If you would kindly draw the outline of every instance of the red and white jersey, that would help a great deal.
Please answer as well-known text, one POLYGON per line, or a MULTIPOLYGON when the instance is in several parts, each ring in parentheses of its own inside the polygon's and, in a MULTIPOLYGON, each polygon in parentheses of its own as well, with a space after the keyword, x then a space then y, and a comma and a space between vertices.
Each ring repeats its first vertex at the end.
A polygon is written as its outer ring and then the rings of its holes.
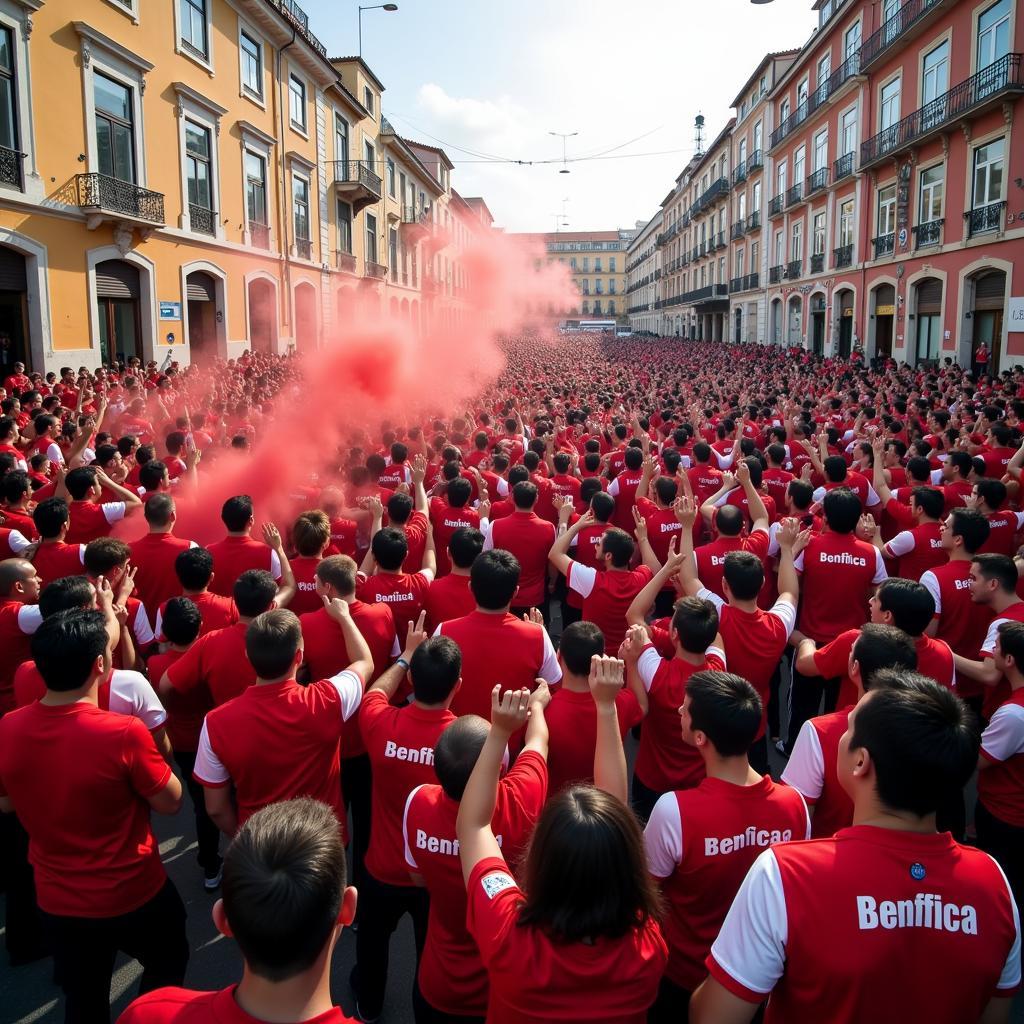
POLYGON ((516 509, 512 514, 493 523, 485 534, 484 551, 496 548, 510 551, 520 563, 521 573, 518 593, 513 600, 516 606, 539 606, 544 600, 546 593, 548 561, 548 554, 556 538, 556 531, 553 525, 533 512, 516 509))
POLYGON ((569 588, 583 597, 583 618, 596 624, 604 634, 606 655, 615 655, 627 632, 626 613, 635 598, 653 578, 653 572, 643 564, 633 571, 612 569, 600 572, 595 568, 574 561, 569 567, 567 581, 569 588))
POLYGON ((885 558, 898 559, 898 568, 894 574, 910 580, 918 580, 923 573, 948 561, 948 555, 941 545, 942 523, 923 523, 908 530, 901 531, 883 546, 885 558))
MULTIPOLYGON (((1000 627, 1006 621, 1024 622, 1024 601, 1019 601, 1006 608, 992 619, 980 651, 981 659, 993 657, 1000 627)), ((984 685, 982 717, 986 719, 991 718, 995 711, 1010 695, 1010 687, 1005 677, 994 687, 984 685)))
POLYGON ((827 1021, 831 1024, 905 1024, 910 1021, 966 1022, 979 1020, 992 996, 1012 994, 1020 982, 1020 926, 1016 908, 1003 872, 987 853, 955 843, 948 833, 923 834, 856 825, 830 838, 779 845, 761 854, 744 880, 706 962, 712 977, 738 997, 759 1004, 770 993, 765 1022, 827 1021))
POLYGON ((440 579, 432 582, 426 594, 424 605, 427 614, 426 625, 428 632, 432 632, 443 622, 467 615, 475 609, 476 601, 470 586, 470 576, 454 572, 440 579))
POLYGON ((15 707, 13 687, 15 674, 20 664, 30 658, 30 637, 42 624, 42 616, 38 605, 30 605, 11 600, 0 600, 0 717, 15 707))
POLYGON ((379 572, 360 581, 357 587, 357 595, 360 600, 370 604, 386 604, 391 607, 397 635, 405 639, 409 625, 418 618, 434 575, 432 570, 427 569, 412 573, 393 573, 379 572))
POLYGON ((648 499, 642 498, 636 501, 636 507, 647 524, 649 543, 659 561, 664 564, 668 557, 669 547, 673 538, 681 534, 682 527, 672 507, 660 507, 648 499))
POLYGON ((126 504, 121 501, 98 504, 87 500, 71 502, 68 507, 69 515, 69 524, 65 540, 67 544, 87 543, 100 537, 108 536, 114 523, 124 519, 126 512, 126 504))
POLYGON ((276 581, 280 581, 282 574, 279 556, 270 547, 247 536, 238 536, 228 535, 222 540, 209 545, 208 548, 214 560, 214 576, 210 583, 210 590, 223 596, 231 597, 234 583, 243 572, 253 569, 269 571, 276 581))
POLYGON ((725 558, 730 551, 751 551, 764 562, 769 546, 769 533, 758 528, 747 537, 737 537, 720 536, 709 543, 696 548, 694 557, 698 576, 705 588, 723 598, 722 582, 725 558))
POLYGON ((1001 821, 1018 828, 1024 828, 1024 689, 1018 689, 996 710, 982 735, 981 756, 990 765, 978 773, 978 795, 981 802, 990 813, 1001 821))
POLYGON ((22 553, 33 543, 17 529, 6 527, 0 527, 0 560, 22 557, 22 553))
POLYGON ((840 488, 847 488, 853 491, 857 496, 863 509, 876 506, 881 502, 873 487, 866 477, 854 470, 849 470, 844 480, 837 483, 830 481, 819 487, 813 493, 813 500, 817 502, 823 501, 828 492, 840 488))
MULTIPOLYGON (((235 995, 237 984, 219 991, 195 991, 174 987, 163 987, 140 996, 130 1004, 118 1019, 117 1024, 209 1024, 214 1021, 218 1024, 252 1024, 256 1020, 239 1006, 235 995)), ((354 1018, 346 1017, 340 1008, 335 1007, 307 1022, 307 1024, 355 1024, 354 1018)))
POLYGON ((1016 541, 1016 535, 1024 526, 1024 512, 1017 512, 1008 508, 986 515, 989 526, 989 534, 986 540, 979 549, 979 553, 996 553, 1011 557, 1015 554, 1017 548, 1016 541))
POLYGON ((684 990, 693 992, 706 975, 704 962, 735 895, 752 863, 763 850, 776 843, 810 838, 810 819, 803 799, 797 790, 775 784, 767 775, 754 786, 740 786, 715 778, 705 778, 696 788, 664 794, 655 805, 644 834, 649 871, 660 883, 668 908, 661 927, 670 951, 666 976, 684 990))
MULTIPOLYGON (((973 601, 971 597, 970 560, 955 560, 935 567, 922 574, 920 581, 934 598, 938 623, 936 637, 947 642, 954 652, 964 657, 974 659, 982 646, 994 613, 986 606, 973 601)), ((965 686, 968 680, 962 679, 959 688, 962 696, 969 696, 965 686)))
POLYGON ((782 781, 799 792, 814 810, 811 834, 812 838, 832 837, 839 829, 849 827, 853 821, 853 804, 838 780, 837 759, 840 740, 847 728, 850 708, 844 707, 836 712, 812 718, 804 723, 794 744, 791 756, 782 773, 782 781))

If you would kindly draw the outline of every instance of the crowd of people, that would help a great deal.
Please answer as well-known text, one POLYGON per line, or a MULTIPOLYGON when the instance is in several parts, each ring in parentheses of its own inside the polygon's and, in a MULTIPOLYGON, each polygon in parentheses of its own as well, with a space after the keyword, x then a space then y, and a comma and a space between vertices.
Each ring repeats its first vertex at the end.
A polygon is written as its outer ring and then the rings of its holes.
POLYGON ((358 1021, 383 1020, 391 937, 408 914, 418 963, 411 998, 417 1024, 571 1020, 594 1022, 1007 1022, 1021 976, 1020 907, 1024 898, 1024 556, 1024 368, 1001 372, 830 360, 773 348, 651 339, 506 337, 504 373, 456 409, 388 410, 380 422, 323 428, 331 410, 310 410, 311 449, 281 424, 280 407, 302 408, 303 359, 249 354, 202 368, 137 364, 6 377, 0 397, 0 811, 7 950, 13 966, 50 956, 70 1024, 109 1022, 111 973, 118 950, 141 963, 140 994, 119 1022, 344 1022, 330 961, 342 928, 356 929, 351 989, 358 1021), (188 791, 196 886, 211 894, 214 925, 238 945, 240 965, 215 993, 189 990, 185 903, 164 868, 150 816, 180 814, 188 791), (225 479, 249 482, 221 500, 215 531, 204 514, 225 479))

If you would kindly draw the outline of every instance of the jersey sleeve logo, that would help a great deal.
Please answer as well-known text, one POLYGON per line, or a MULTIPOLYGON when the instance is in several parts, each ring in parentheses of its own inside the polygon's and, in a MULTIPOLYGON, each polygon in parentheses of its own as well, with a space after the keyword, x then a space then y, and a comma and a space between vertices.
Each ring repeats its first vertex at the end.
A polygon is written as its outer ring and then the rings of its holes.
POLYGON ((491 901, 499 894, 507 889, 515 887, 516 884, 512 877, 505 873, 501 872, 487 874, 482 878, 481 883, 485 893, 491 901))

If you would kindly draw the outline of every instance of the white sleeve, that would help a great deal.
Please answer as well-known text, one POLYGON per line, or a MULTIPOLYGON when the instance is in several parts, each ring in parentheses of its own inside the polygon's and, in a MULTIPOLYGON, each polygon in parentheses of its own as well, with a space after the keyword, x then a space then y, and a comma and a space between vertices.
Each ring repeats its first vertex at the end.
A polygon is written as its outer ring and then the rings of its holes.
POLYGON ((134 637, 140 645, 144 646, 154 642, 155 638, 145 606, 140 601, 132 626, 132 630, 134 637))
POLYGON ((807 800, 813 802, 818 800, 823 790, 824 778, 824 759, 818 734, 810 721, 806 721, 801 728, 793 747, 792 753, 781 775, 782 781, 796 790, 807 800))
POLYGON ((653 645, 648 645, 642 651, 637 663, 637 670, 646 691, 650 691, 654 678, 661 666, 662 659, 653 645))
POLYGON ((620 487, 618 477, 616 477, 609 485, 607 492, 610 496, 615 497, 620 493, 620 487))
POLYGON ((865 507, 871 507, 880 503, 880 498, 870 482, 866 485, 868 489, 865 507))
POLYGON ((886 555, 890 557, 900 557, 913 551, 916 545, 916 539, 914 535, 911 531, 904 530, 899 533, 884 545, 886 555))
POLYGON ((988 759, 995 762, 1003 762, 1016 755, 1024 753, 1024 707, 1016 704, 1004 704, 997 709, 981 737, 981 751, 988 759))
POLYGON ((428 569, 421 569, 417 574, 422 576, 429 582, 433 582, 435 574, 434 570, 428 569))
POLYGON ((562 678, 562 672, 547 629, 541 626, 543 637, 543 660, 538 672, 539 677, 551 684, 559 682, 562 678))
POLYGON ((807 549, 805 547, 799 554, 794 561, 794 567, 796 571, 802 573, 804 570, 804 557, 807 549))
POLYGON ((400 645, 396 634, 393 638, 392 646, 390 656, 396 658, 401 655, 402 651, 401 645, 400 645))
POLYGON ((776 617, 782 621, 786 628, 787 640, 795 627, 797 613, 797 607, 790 601, 779 598, 766 613, 776 617))
POLYGON ((43 620, 38 604, 32 605, 23 605, 19 609, 17 615, 18 626, 22 633, 27 634, 33 634, 37 631, 43 620))
POLYGON ((1005 622, 1010 621, 1005 618, 996 618, 990 624, 985 639, 981 648, 981 653, 989 655, 993 655, 998 637, 998 632, 1001 625, 1005 622))
POLYGON ((874 575, 871 582, 877 585, 889 577, 884 564, 882 552, 875 548, 876 567, 874 575))
POLYGON ((65 465, 65 460, 63 454, 59 446, 54 442, 49 445, 46 452, 46 456, 50 461, 56 465, 65 465))
POLYGON ((355 672, 345 669, 328 680, 338 693, 341 700, 342 717, 343 721, 348 721, 357 710, 361 702, 363 694, 363 682, 355 672))
POLYGON ((404 807, 402 825, 404 853, 406 864, 412 868, 417 869, 418 865, 414 858, 409 842, 407 823, 407 819, 410 806, 414 798, 423 786, 421 785, 414 788, 409 794, 404 807))
POLYGON ((714 506, 716 508, 721 508, 728 502, 730 498, 739 488, 733 488, 733 489, 723 494, 715 501, 714 506))
POLYGON ((1017 524, 1017 531, 1024 529, 1024 512, 1012 512, 1010 513, 1016 516, 1017 524))
POLYGON ((931 471, 929 477, 930 483, 933 485, 940 485, 942 482, 942 470, 940 469, 931 471))
POLYGON ((488 522, 486 528, 483 528, 483 523, 481 523, 481 531, 484 537, 484 541, 482 550, 487 551, 494 549, 493 529, 494 523, 492 522, 488 522))
POLYGON ((721 597, 707 589, 702 587, 695 596, 701 599, 712 603, 720 614, 727 603, 721 597))
POLYGON ((597 580, 597 570, 593 567, 574 561, 569 568, 567 579, 568 586, 583 597, 588 597, 592 592, 597 580))
POLYGON ((767 994, 773 989, 783 974, 785 963, 785 950, 788 934, 788 918, 784 892, 778 864, 770 848, 760 855, 749 870, 733 902, 711 951, 716 962, 731 978, 750 991, 767 994))
POLYGON ((151 684, 141 673, 129 670, 115 670, 111 679, 110 692, 110 710, 118 713, 131 715, 140 719, 150 732, 156 731, 166 723, 167 714, 151 684))
POLYGON ((20 555, 24 550, 30 546, 32 542, 27 539, 20 531, 12 529, 8 536, 7 541, 14 555, 20 555))
POLYGON ((781 528, 781 520, 770 524, 769 529, 769 544, 767 552, 768 556, 775 557, 779 555, 781 550, 778 540, 778 533, 781 528))
POLYGON ((1001 866, 992 858, 1002 877, 1005 884, 1014 922, 1015 937, 1007 956, 997 987, 1000 991, 1016 989, 1019 985, 1021 980, 1021 936, 1019 911, 1015 898, 1001 866))
POLYGON ((207 724, 204 718, 197 751, 193 773, 197 780, 204 784, 210 784, 216 786, 224 785, 230 781, 230 775, 213 750, 208 735, 207 724))
POLYGON ((812 494, 812 500, 815 502, 821 502, 824 498, 827 492, 824 486, 820 486, 814 490, 812 494))
POLYGON ((672 875, 683 858, 683 841, 678 800, 674 791, 661 796, 657 801, 644 831, 644 841, 649 873, 659 879, 665 879, 672 875))
POLYGON ((937 578, 931 569, 922 574, 919 581, 932 596, 935 604, 935 614, 940 615, 942 610, 941 603, 941 592, 937 578))
POLYGON ((508 481, 503 478, 499 478, 496 487, 496 491, 500 498, 507 498, 509 493, 508 481))
POLYGON ((104 516, 108 524, 112 524, 125 518, 126 510, 126 504, 123 502, 108 502, 101 505, 104 516))
POLYGON ((712 448, 711 451, 715 455, 718 465, 721 470, 727 470, 733 465, 734 457, 734 452, 731 447, 727 455, 721 455, 716 449, 712 448))
POLYGON ((270 572, 275 581, 279 581, 282 577, 282 567, 280 558, 275 550, 271 549, 270 556, 271 554, 270 563, 271 565, 270 572))
POLYGON ((162 636, 162 612, 160 608, 158 608, 155 621, 154 632, 157 637, 162 636))

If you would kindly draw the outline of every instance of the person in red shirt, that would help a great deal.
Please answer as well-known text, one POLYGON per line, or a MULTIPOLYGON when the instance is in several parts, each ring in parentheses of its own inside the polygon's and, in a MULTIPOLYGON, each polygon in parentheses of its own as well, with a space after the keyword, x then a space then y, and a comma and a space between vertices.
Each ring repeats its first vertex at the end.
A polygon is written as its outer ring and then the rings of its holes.
POLYGON ((289 561, 296 581, 296 594, 289 603, 288 608, 298 615, 318 610, 323 605, 316 591, 316 569, 331 541, 331 527, 329 518, 321 509, 302 512, 293 523, 291 537, 297 555, 289 561))
MULTIPOLYGON (((238 611, 232 598, 209 592, 208 586, 213 577, 213 559, 208 549, 200 547, 192 547, 179 553, 175 560, 174 569, 179 585, 178 590, 181 596, 189 598, 199 610, 201 618, 200 637, 238 622, 238 611)), ((162 615, 166 605, 158 608, 154 631, 158 640, 162 643, 162 615)))
MULTIPOLYGON (((903 506, 909 513, 909 522, 901 512, 896 517, 898 524, 907 526, 884 543, 880 531, 875 531, 872 541, 886 559, 892 560, 896 567, 892 574, 912 580, 918 580, 924 572, 944 564, 948 557, 941 543, 942 525, 944 518, 944 498, 941 492, 931 487, 916 487, 911 491, 909 507, 903 506)), ((891 500, 886 503, 886 511, 891 513, 896 502, 891 500)))
POLYGON ((64 476, 59 476, 55 496, 65 498, 70 496, 69 513, 70 524, 65 539, 67 543, 85 543, 110 534, 113 524, 141 510, 143 506, 137 494, 127 488, 115 483, 101 471, 89 466, 73 468, 64 476), (114 494, 117 500, 110 502, 101 503, 100 498, 104 489, 114 494))
POLYGON ((213 906, 212 917, 219 934, 236 942, 244 960, 241 981, 217 992, 200 992, 177 988, 163 988, 136 999, 119 1017, 117 1024, 244 1024, 271 1019, 295 1023, 355 1024, 332 1004, 330 985, 332 954, 343 929, 352 923, 357 905, 356 890, 347 885, 347 864, 338 821, 329 806, 308 797, 276 803, 254 814, 239 831, 226 856, 224 894, 213 906), (279 899, 282 890, 289 894, 286 900, 279 899))
POLYGON ((721 470, 712 462, 713 454, 711 447, 705 442, 701 441, 694 445, 693 449, 694 465, 686 471, 693 493, 695 502, 699 506, 721 487, 723 474, 721 470))
POLYGON ((683 740, 695 747, 705 764, 706 778, 695 788, 663 795, 656 804, 643 834, 651 876, 658 880, 668 909, 662 920, 670 957, 657 999, 647 1018, 649 1024, 671 1024, 686 1020, 690 996, 705 976, 704 961, 747 870, 762 850, 777 843, 810 838, 810 820, 805 802, 797 790, 775 784, 770 777, 755 770, 746 757, 764 718, 760 698, 750 682, 733 673, 705 671, 689 677, 680 714, 683 740))
POLYGON ((547 802, 531 841, 520 888, 492 831, 500 767, 508 738, 526 723, 533 705, 528 690, 502 691, 498 685, 492 694, 491 727, 463 795, 457 821, 459 852, 467 893, 467 927, 476 940, 491 985, 487 1019, 494 1024, 533 1020, 585 1020, 594 1024, 641 1024, 654 1000, 668 952, 656 920, 657 897, 652 878, 647 872, 639 824, 626 806, 628 780, 615 702, 622 685, 626 666, 615 658, 599 657, 592 662, 591 685, 597 708, 597 739, 594 762, 595 786, 572 786, 547 802))
POLYGON ((470 482, 460 476, 445 483, 445 497, 434 497, 430 503, 429 517, 432 526, 437 562, 437 578, 445 576, 450 570, 450 565, 447 560, 447 549, 452 533, 459 528, 481 529, 481 518, 475 509, 468 507, 472 492, 470 482))
MULTIPOLYGON (((614 525, 626 531, 631 530, 633 519, 632 513, 637 492, 644 477, 645 465, 645 456, 640 447, 627 447, 623 454, 624 464, 622 469, 609 484, 608 493, 615 500, 614 525)), ((653 467, 652 462, 651 469, 647 471, 649 476, 653 467)))
POLYGON ((144 513, 150 532, 130 545, 132 563, 136 570, 135 579, 136 593, 150 616, 154 616, 163 603, 180 592, 180 585, 175 569, 176 560, 180 553, 196 546, 195 542, 174 536, 173 532, 176 519, 175 501, 168 494, 154 494, 145 502, 144 513))
POLYGON ((538 488, 533 482, 521 482, 513 487, 511 496, 516 509, 512 514, 491 524, 489 530, 484 528, 485 550, 499 549, 511 552, 521 565, 521 576, 513 614, 520 615, 534 607, 540 610, 546 624, 550 622, 550 607, 547 588, 548 556, 556 537, 555 527, 545 519, 541 518, 533 511, 538 499, 538 488))
POLYGON ((433 633, 441 623, 467 615, 477 606, 470 587, 470 577, 472 565, 483 550, 484 536, 478 529, 460 528, 453 533, 448 548, 448 554, 452 569, 450 574, 431 583, 424 600, 424 609, 427 615, 426 626, 428 633, 433 633))
POLYGON ((29 658, 31 636, 37 631, 43 620, 38 604, 42 582, 32 563, 20 558, 0 560, 0 718, 15 707, 13 688, 15 672, 20 664, 29 658))
POLYGON ((32 493, 30 481, 27 473, 20 470, 13 470, 1 476, 4 502, 0 507, 0 519, 6 528, 18 530, 31 541, 37 540, 38 536, 29 506, 32 493))
POLYGON ((1004 622, 999 627, 993 660, 1010 685, 1010 696, 996 710, 982 734, 980 756, 978 762, 978 803, 975 810, 975 823, 979 846, 994 857, 1006 875, 1018 906, 1024 905, 1024 671, 1024 623, 1004 622))
POLYGON ((538 614, 520 619, 509 612, 518 589, 520 567, 515 557, 506 550, 483 551, 471 568, 470 585, 476 604, 474 611, 460 618, 441 623, 434 634, 450 637, 458 644, 462 654, 462 684, 451 705, 455 715, 474 714, 486 717, 490 709, 490 694, 495 684, 506 681, 518 688, 533 689, 540 678, 552 685, 560 680, 561 673, 551 640, 538 614))
POLYGON ((974 469, 972 457, 965 451, 955 450, 950 452, 940 468, 931 473, 931 484, 941 486, 944 493, 947 513, 956 507, 965 506, 973 492, 974 484, 971 479, 974 469))
POLYGON ((761 476, 766 493, 772 497, 778 510, 787 508, 787 492, 789 484, 797 478, 784 468, 787 461, 787 454, 786 447, 780 443, 776 443, 769 446, 765 451, 768 465, 761 476))
POLYGON ((208 546, 214 561, 215 574, 210 583, 214 593, 231 597, 233 583, 242 573, 250 569, 265 570, 270 572, 275 581, 282 579, 282 566, 279 551, 253 540, 250 535, 255 522, 252 499, 247 495, 238 495, 228 499, 222 507, 221 518, 227 530, 227 537, 208 546))
POLYGON ((994 552, 1012 557, 1017 551, 1016 535, 1024 526, 1024 513, 1007 508, 1007 487, 1001 480, 982 478, 975 482, 972 496, 966 503, 969 508, 974 507, 983 514, 988 521, 990 530, 988 538, 980 550, 983 553, 994 552))
POLYGON ((92 1024, 109 1020, 109 992, 116 951, 124 950, 143 964, 141 992, 183 981, 189 954, 183 903, 164 870, 150 823, 150 810, 174 815, 181 805, 182 787, 157 749, 150 732, 139 718, 98 709, 97 689, 111 671, 110 640, 102 611, 77 610, 51 616, 40 625, 32 652, 47 689, 46 696, 0 719, 0 812, 16 812, 29 837, 29 857, 34 867, 38 903, 51 937, 56 976, 65 996, 65 1020, 74 1024, 92 1024))
POLYGON ((369 757, 373 778, 370 841, 365 860, 366 876, 360 891, 361 904, 352 982, 359 1018, 372 1021, 380 1016, 387 982, 390 938, 407 912, 412 920, 418 961, 425 940, 429 902, 427 891, 411 882, 405 860, 402 835, 403 814, 412 789, 434 781, 433 752, 440 735, 455 718, 449 707, 461 680, 461 656, 458 646, 446 636, 427 639, 423 628, 425 616, 422 612, 417 622, 409 624, 403 655, 367 690, 360 713, 360 727, 369 757), (399 686, 408 677, 412 687, 412 702, 399 707, 391 706, 399 686))
POLYGON ((838 752, 839 778, 854 804, 854 825, 831 838, 776 845, 760 855, 745 878, 706 961, 710 976, 692 997, 689 1019, 697 1024, 751 1021, 769 994, 765 1023, 819 1020, 842 1024, 874 1020, 1007 1021, 1010 1000, 1020 981, 1020 924, 1004 874, 988 854, 963 846, 935 830, 935 813, 948 787, 965 785, 975 769, 980 743, 968 709, 950 691, 915 673, 902 673, 895 684, 870 691, 853 710, 838 752))
POLYGON ((249 817, 269 804, 299 796, 312 796, 333 808, 343 823, 339 754, 341 723, 353 717, 360 704, 364 685, 374 669, 370 650, 354 623, 345 602, 337 599, 325 604, 331 616, 341 629, 349 665, 331 678, 301 685, 295 679, 303 658, 302 632, 298 617, 284 609, 271 610, 256 617, 246 628, 245 651, 256 676, 253 686, 207 713, 200 736, 194 771, 196 780, 204 787, 206 806, 211 819, 225 835, 232 838, 249 817))
MULTIPOLYGON (((812 838, 826 838, 853 824, 853 804, 838 780, 837 759, 840 740, 847 727, 852 704, 834 712, 810 719, 803 725, 781 776, 782 781, 798 790, 812 810, 812 838)), ((917 669, 917 653, 912 638, 894 626, 868 622, 856 633, 844 670, 855 689, 855 702, 867 692, 883 669, 917 669)))
POLYGON ((41 539, 31 559, 41 577, 47 580, 53 580, 66 575, 73 575, 82 573, 85 544, 65 544, 69 521, 68 503, 62 498, 51 497, 39 502, 33 511, 33 521, 41 539))

